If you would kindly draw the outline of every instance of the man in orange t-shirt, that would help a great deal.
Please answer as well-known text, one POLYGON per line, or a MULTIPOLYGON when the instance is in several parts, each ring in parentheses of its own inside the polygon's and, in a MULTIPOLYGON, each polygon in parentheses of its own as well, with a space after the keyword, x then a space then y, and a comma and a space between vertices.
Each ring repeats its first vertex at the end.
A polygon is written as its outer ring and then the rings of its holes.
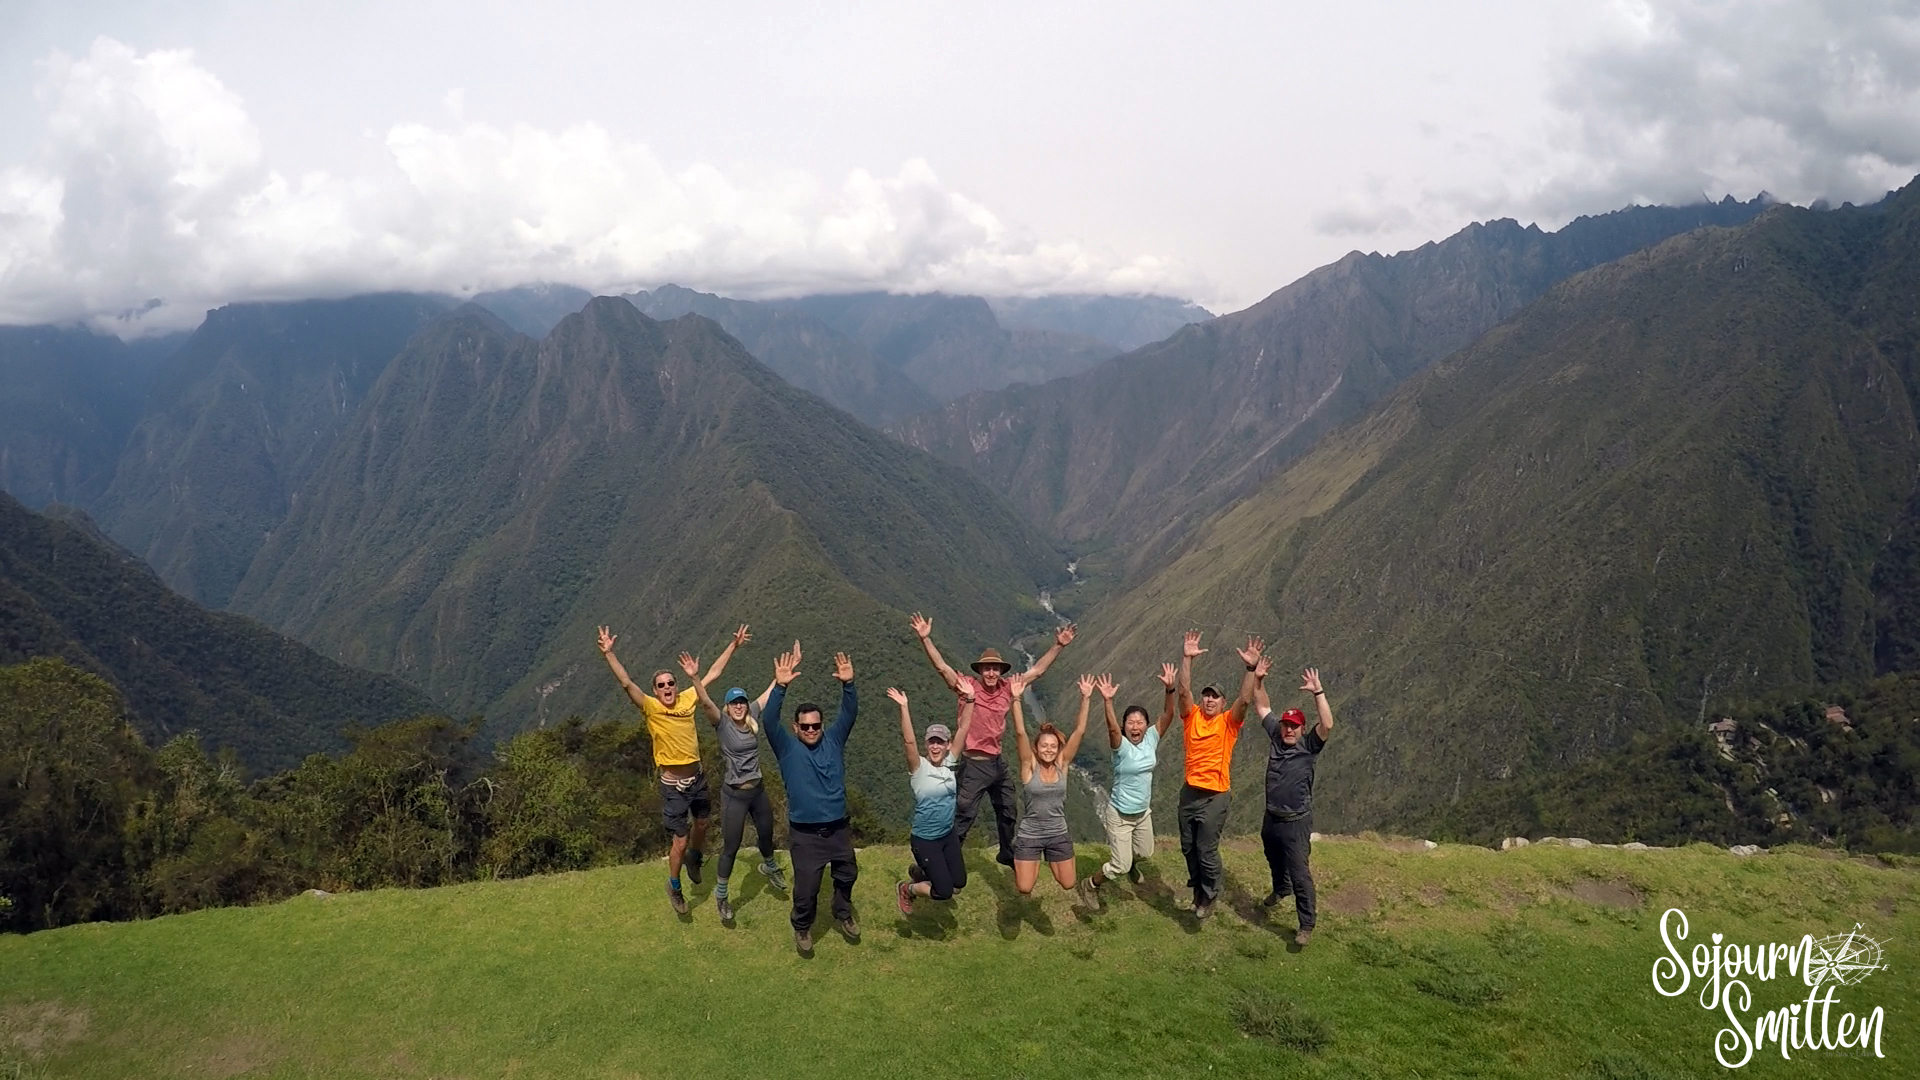
POLYGON ((1177 814, 1181 848, 1189 871, 1188 885, 1193 891, 1195 918, 1208 919, 1221 889, 1222 873, 1219 845, 1230 807, 1231 759, 1256 682, 1256 668, 1262 664, 1263 642, 1251 637, 1246 649, 1237 651, 1247 667, 1238 698, 1224 710, 1225 698, 1211 685, 1203 688, 1197 705, 1191 691, 1191 670, 1193 658, 1207 651, 1200 646, 1200 631, 1188 631, 1184 637, 1177 705, 1182 718, 1186 778, 1178 801, 1177 814))

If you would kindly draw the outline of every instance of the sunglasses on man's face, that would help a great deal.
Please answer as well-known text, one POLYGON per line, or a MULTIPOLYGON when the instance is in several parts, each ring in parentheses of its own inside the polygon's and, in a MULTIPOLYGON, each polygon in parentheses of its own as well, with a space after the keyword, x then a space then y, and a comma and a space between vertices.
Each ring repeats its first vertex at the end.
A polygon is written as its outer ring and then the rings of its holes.
POLYGON ((823 729, 823 724, 819 723, 800 723, 796 725, 798 730, 803 731, 817 731, 823 729))
POLYGON ((669 689, 675 686, 675 682, 672 680, 666 680, 655 683, 656 689, 669 689))

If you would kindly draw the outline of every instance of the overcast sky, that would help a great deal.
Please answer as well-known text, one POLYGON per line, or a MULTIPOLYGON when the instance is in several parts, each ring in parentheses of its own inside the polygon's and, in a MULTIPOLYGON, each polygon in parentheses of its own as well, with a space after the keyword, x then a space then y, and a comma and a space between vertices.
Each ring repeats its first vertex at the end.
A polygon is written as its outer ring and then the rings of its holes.
POLYGON ((1920 173, 1920 2, 1506 2, 861 4, 662 4, 589 0, 423 2, 0 0, 0 323, 100 317, 162 303, 133 326, 187 326, 217 303, 402 288, 461 292, 550 279, 603 290, 671 282, 747 297, 873 288, 1001 293, 1161 291, 1232 311, 1351 249, 1401 251, 1491 216, 1551 226, 1628 204, 1771 192, 1792 202, 1870 200, 1920 173))

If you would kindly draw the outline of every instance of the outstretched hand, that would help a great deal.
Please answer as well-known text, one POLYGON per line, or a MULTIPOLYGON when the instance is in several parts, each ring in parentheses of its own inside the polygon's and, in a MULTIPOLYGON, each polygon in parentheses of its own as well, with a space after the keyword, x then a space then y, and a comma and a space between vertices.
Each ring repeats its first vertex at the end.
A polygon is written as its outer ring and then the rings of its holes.
POLYGON ((851 683, 854 679, 854 669, 849 656, 844 651, 834 655, 835 677, 843 683, 851 683))
POLYGON ((699 673, 699 660, 690 653, 682 652, 678 658, 679 665, 683 672, 690 677, 697 678, 699 673))
POLYGON ((1095 684, 1096 688, 1105 700, 1111 702, 1117 692, 1118 686, 1110 674, 1103 674, 1098 677, 1095 684))
POLYGON ((1018 698, 1023 695, 1027 685, 1025 677, 1021 675, 1010 675, 1005 680, 1013 697, 1018 698))
POLYGON ((734 632, 732 636, 732 645, 736 649, 749 641, 750 637, 749 629, 747 624, 741 624, 734 632))
POLYGON ((1270 658, 1263 656, 1254 664, 1253 673, 1257 681, 1264 681, 1271 669, 1271 662, 1270 658))
POLYGON ((972 704, 975 700, 975 695, 969 683, 962 681, 955 691, 960 702, 964 704, 972 704))
POLYGON ((1077 678, 1077 684, 1084 700, 1091 698, 1095 687, 1095 677, 1090 674, 1083 674, 1077 678))
POLYGON ((887 696, 897 704, 903 707, 908 706, 908 698, 905 692, 895 687, 888 687, 885 692, 887 696))
POLYGON ((1163 663, 1158 678, 1169 691, 1175 689, 1177 681, 1177 672, 1174 664, 1168 663, 1163 663))
POLYGON ((1056 633, 1055 638, 1056 644, 1063 648, 1072 643, 1077 632, 1076 624, 1068 623, 1060 628, 1056 633))
POLYGON ((1316 694, 1323 692, 1323 688, 1319 672, 1314 668, 1307 668, 1303 674, 1303 682, 1300 688, 1303 691, 1316 694))
POLYGON ((617 639, 610 631, 609 626, 598 626, 598 648, 604 653, 611 652, 617 639))
POLYGON ((774 681, 783 688, 789 685, 798 674, 799 656, 798 641, 794 650, 780 654, 774 661, 774 681))
POLYGON ((910 616, 910 625, 917 637, 924 639, 928 638, 932 631, 932 620, 915 611, 910 616))
POLYGON ((1196 657, 1208 651, 1200 646, 1201 632, 1196 630, 1186 631, 1183 638, 1183 657, 1190 658, 1196 657))
POLYGON ((1250 636, 1246 648, 1236 650, 1245 665, 1249 668, 1253 668, 1262 656, 1264 649, 1264 641, 1257 636, 1250 636))

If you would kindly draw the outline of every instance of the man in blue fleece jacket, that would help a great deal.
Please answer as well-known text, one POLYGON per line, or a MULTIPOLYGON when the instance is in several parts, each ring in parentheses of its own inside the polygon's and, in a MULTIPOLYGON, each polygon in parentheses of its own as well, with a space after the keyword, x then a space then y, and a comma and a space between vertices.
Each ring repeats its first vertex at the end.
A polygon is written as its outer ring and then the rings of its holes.
POLYGON ((850 898, 858 871, 847 811, 844 748, 858 712, 853 667, 845 652, 834 656, 835 676, 842 682, 842 700, 835 720, 825 725, 820 706, 804 702, 796 708, 791 731, 780 723, 785 691, 798 673, 798 641, 794 650, 775 659, 774 680, 763 713, 763 725, 771 750, 779 766, 787 793, 792 874, 792 923, 797 951, 809 956, 813 948, 811 928, 815 920, 822 873, 829 868, 833 884, 832 909, 838 930, 851 944, 860 938, 850 898))

